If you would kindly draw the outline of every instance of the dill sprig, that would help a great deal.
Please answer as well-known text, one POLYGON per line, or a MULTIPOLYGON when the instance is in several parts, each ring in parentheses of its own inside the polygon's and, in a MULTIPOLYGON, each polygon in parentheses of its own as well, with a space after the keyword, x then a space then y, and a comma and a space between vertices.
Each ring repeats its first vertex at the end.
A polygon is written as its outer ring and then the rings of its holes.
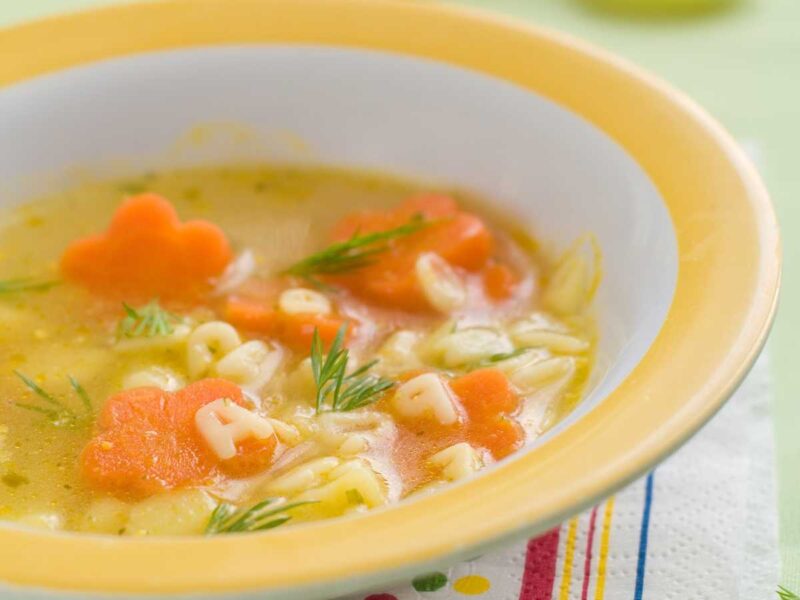
POLYGON ((383 393, 395 385, 394 381, 367 372, 378 360, 370 361, 348 375, 346 371, 349 357, 349 350, 343 347, 347 325, 343 324, 338 330, 327 355, 324 354, 323 345, 317 329, 313 333, 310 357, 313 376, 316 384, 316 413, 322 412, 327 404, 330 411, 348 412, 368 405, 377 401, 383 393))
POLYGON ((531 349, 528 347, 522 347, 509 352, 494 354, 475 362, 471 366, 472 369, 490 366, 499 362, 515 358, 531 349))
POLYGON ((23 383, 29 389, 40 399, 41 404, 35 404, 20 402, 14 402, 14 406, 44 415, 54 425, 58 427, 74 427, 89 421, 93 412, 92 402, 83 386, 72 376, 68 377, 72 388, 83 404, 83 414, 79 414, 62 401, 45 390, 30 378, 15 369, 14 373, 23 383))
POLYGON ((122 305, 126 314, 119 322, 117 328, 117 338, 150 337, 170 335, 174 332, 174 324, 182 322, 182 318, 162 308, 156 298, 141 308, 134 308, 123 301, 122 305))
POLYGON ((211 514, 205 530, 205 534, 239 533, 261 531, 271 529, 281 525, 290 520, 291 516, 284 513, 290 510, 313 502, 308 501, 288 503, 273 506, 278 500, 274 498, 268 498, 247 509, 237 509, 234 505, 224 502, 220 503, 211 514))
POLYGON ((58 284, 58 281, 39 281, 29 278, 11 278, 13 279, 0 280, 0 294, 10 294, 31 291, 44 291, 58 284))
POLYGON ((335 243, 320 251, 305 258, 286 269, 284 273, 301 277, 317 287, 326 287, 317 276, 336 274, 360 269, 374 262, 376 256, 388 250, 390 241, 413 234, 428 226, 432 221, 426 221, 421 214, 415 214, 404 224, 388 230, 362 234, 357 231, 347 240, 335 243))
POLYGON ((778 586, 777 590, 777 594, 780 600, 800 600, 800 596, 799 596, 793 592, 782 586, 778 586))

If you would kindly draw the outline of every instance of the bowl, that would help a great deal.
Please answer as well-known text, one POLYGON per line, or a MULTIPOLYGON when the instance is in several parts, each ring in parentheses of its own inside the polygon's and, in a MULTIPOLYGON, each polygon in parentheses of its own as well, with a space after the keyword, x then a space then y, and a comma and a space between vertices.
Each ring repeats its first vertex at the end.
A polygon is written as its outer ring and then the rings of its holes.
POLYGON ((177 0, 107 8, 30 23, 0 32, 0 171, 2 203, 13 203, 64 186, 77 177, 103 177, 163 167, 251 161, 327 164, 382 170, 465 188, 491 198, 496 206, 558 249, 585 231, 595 234, 603 251, 603 279, 595 302, 600 336, 596 374, 587 397, 570 417, 529 448, 471 480, 441 492, 364 515, 240 536, 134 539, 31 531, 7 523, 0 527, 0 581, 6 593, 47 598, 55 590, 76 597, 98 595, 206 594, 219 597, 322 598, 391 582, 477 555, 510 540, 541 532, 638 477, 681 445, 715 413, 744 377, 763 344, 774 312, 779 282, 779 241, 774 213, 756 172, 731 137, 685 96, 626 63, 569 37, 482 13, 423 3, 385 0, 177 0))

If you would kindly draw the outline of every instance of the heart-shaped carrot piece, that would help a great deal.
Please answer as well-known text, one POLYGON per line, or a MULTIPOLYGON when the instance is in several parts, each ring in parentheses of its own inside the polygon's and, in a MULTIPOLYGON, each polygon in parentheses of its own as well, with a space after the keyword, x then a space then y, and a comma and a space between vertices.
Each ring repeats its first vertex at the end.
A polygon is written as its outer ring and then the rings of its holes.
POLYGON ((98 294, 130 301, 158 297, 164 299, 191 299, 208 288, 211 279, 221 274, 232 259, 232 252, 225 235, 216 225, 206 221, 198 220, 181 223, 173 206, 166 199, 154 194, 143 194, 126 199, 116 211, 107 231, 75 241, 68 246, 61 259, 61 269, 66 278, 83 285, 98 294))
POLYGON ((222 397, 245 406, 241 389, 231 382, 220 379, 206 379, 194 383, 173 394, 154 387, 135 388, 118 393, 108 399, 98 419, 98 433, 86 446, 81 456, 80 464, 83 477, 92 488, 109 492, 120 496, 141 497, 169 489, 207 484, 225 475, 246 476, 264 469, 270 464, 277 443, 274 435, 264 441, 248 440, 237 445, 238 454, 228 461, 221 461, 209 448, 195 426, 195 414, 199 408, 222 397))

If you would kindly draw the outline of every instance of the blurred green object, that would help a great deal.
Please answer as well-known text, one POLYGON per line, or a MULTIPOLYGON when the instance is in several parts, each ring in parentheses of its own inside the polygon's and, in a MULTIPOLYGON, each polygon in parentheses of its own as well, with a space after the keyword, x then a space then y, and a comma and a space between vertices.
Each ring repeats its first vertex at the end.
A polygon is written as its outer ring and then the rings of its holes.
POLYGON ((740 0, 579 0, 580 3, 592 9, 632 16, 688 16, 708 13, 732 7, 733 5, 738 4, 740 0))

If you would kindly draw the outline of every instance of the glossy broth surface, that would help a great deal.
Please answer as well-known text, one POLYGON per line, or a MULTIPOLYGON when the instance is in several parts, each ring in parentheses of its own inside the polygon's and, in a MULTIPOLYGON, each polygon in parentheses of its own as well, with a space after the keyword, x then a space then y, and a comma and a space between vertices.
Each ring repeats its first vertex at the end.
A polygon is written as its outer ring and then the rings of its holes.
MULTIPOLYGON (((485 199, 374 174, 312 168, 249 166, 195 169, 149 174, 125 180, 85 184, 5 211, 0 222, 0 281, 57 282, 45 289, 0 292, 0 518, 38 527, 127 535, 204 533, 217 506, 244 511, 266 498, 278 498, 277 503, 310 502, 285 512, 296 521, 331 517, 394 502, 414 493, 425 493, 474 472, 533 441, 579 403, 592 363, 594 340, 590 301, 597 274, 583 243, 557 260, 547 260, 525 234, 511 229, 485 199), (98 421, 108 398, 125 390, 133 374, 159 385, 156 373, 171 373, 181 386, 219 374, 212 368, 198 378, 187 365, 187 340, 168 343, 156 336, 121 336, 120 321, 127 316, 122 301, 137 310, 147 303, 156 301, 176 319, 168 325, 194 331, 204 323, 231 323, 243 342, 258 341, 280 354, 279 367, 255 387, 239 380, 245 409, 272 424, 276 441, 269 462, 242 477, 216 473, 200 483, 162 486, 155 492, 87 479, 82 460, 83 449, 104 430, 98 421), (506 265, 512 277, 507 297, 489 298, 486 267, 447 270, 432 285, 453 275, 468 299, 455 309, 408 310, 382 305, 345 276, 318 288, 302 278, 281 274, 293 264, 329 246, 338 223, 359 211, 390 212, 409 198, 433 193, 450 195, 462 210, 478 216, 494 237, 491 262, 506 265), (221 292, 219 280, 211 281, 208 293, 193 299, 120 298, 102 295, 63 274, 60 260, 66 248, 76 240, 105 231, 124 199, 151 192, 170 200, 182 221, 202 219, 224 231, 236 258, 246 252, 254 259, 236 286, 221 292), (337 318, 348 324, 351 370, 377 359, 370 376, 390 381, 392 386, 362 407, 350 411, 315 410, 315 380, 307 357, 310 349, 284 342, 282 335, 230 320, 230 306, 240 295, 280 314, 284 291, 292 289, 310 290, 327 298, 337 318), (514 408, 491 414, 491 407, 467 408, 455 392, 458 378, 483 369, 502 371, 514 398, 514 408), (404 385, 426 373, 440 378, 454 403, 460 426, 438 422, 430 410, 411 416, 398 398, 404 385), (473 358, 456 356, 466 331, 476 338, 473 358), (51 404, 22 380, 23 375, 56 400, 51 404), (65 424, 51 414, 64 408, 76 419, 65 424), (92 405, 89 411, 70 378, 84 389, 92 405), (405 346, 392 335, 408 332, 405 346), (457 447, 441 459, 433 455, 457 447)), ((209 344, 215 365, 224 352, 209 344)))

